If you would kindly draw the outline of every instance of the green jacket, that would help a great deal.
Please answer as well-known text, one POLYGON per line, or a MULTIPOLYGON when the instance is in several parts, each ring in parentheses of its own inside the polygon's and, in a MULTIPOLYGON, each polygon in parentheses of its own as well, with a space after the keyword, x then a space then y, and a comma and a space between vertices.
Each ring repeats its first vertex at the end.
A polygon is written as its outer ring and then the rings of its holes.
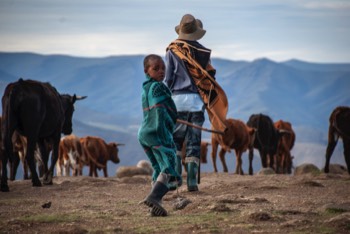
POLYGON ((171 93, 167 86, 163 83, 155 80, 147 76, 147 80, 143 84, 142 98, 143 116, 143 121, 141 126, 138 132, 138 138, 141 143, 148 146, 158 146, 162 145, 166 147, 175 147, 172 135, 175 127, 177 116, 177 112, 176 107, 171 97, 171 93))

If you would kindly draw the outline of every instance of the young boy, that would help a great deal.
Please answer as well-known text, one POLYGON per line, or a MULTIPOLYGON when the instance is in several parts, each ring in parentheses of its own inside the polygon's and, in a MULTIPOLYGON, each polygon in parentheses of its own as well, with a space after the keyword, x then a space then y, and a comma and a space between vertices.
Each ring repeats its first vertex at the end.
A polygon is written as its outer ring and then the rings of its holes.
POLYGON ((162 197, 169 191, 169 187, 178 186, 182 185, 182 179, 175 169, 176 149, 172 134, 176 123, 177 115, 176 107, 171 97, 170 91, 163 82, 165 74, 165 64, 162 58, 158 55, 150 54, 144 58, 144 70, 147 79, 143 84, 142 100, 143 114, 143 121, 138 133, 138 139, 149 159, 154 170, 152 180, 152 189, 149 195, 143 201, 144 204, 152 208, 150 213, 154 216, 166 216, 167 212, 161 205, 162 197))

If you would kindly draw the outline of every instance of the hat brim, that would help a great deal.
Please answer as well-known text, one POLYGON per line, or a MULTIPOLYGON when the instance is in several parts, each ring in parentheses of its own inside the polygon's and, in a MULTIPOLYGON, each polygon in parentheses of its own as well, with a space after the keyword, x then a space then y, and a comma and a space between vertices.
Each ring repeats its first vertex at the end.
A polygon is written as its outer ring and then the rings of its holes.
POLYGON ((205 34, 206 32, 206 30, 198 28, 195 32, 188 34, 176 30, 178 28, 176 27, 175 29, 177 33, 179 34, 178 39, 189 40, 193 40, 193 41, 201 39, 205 34))

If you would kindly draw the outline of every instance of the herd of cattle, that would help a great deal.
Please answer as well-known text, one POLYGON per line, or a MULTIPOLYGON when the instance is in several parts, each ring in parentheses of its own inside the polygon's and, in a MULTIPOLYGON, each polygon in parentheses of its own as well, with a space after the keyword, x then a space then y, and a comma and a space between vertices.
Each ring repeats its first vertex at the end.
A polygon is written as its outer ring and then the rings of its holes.
MULTIPOLYGON (((72 175, 82 175, 83 166, 89 166, 89 176, 98 176, 97 169, 104 171, 104 177, 108 177, 107 166, 107 161, 110 160, 115 163, 119 163, 118 146, 123 144, 113 143, 106 143, 103 139, 94 136, 78 137, 72 134, 72 118, 74 110, 74 102, 87 98, 74 95, 61 94, 50 84, 32 80, 20 79, 16 82, 10 83, 6 88, 2 97, 1 140, 0 154, 1 172, 1 191, 9 191, 7 165, 10 164, 10 179, 14 181, 19 162, 22 161, 25 180, 31 177, 33 186, 42 186, 36 169, 38 166, 40 175, 44 184, 51 184, 55 166, 58 175, 69 175, 72 168, 72 175), (48 162, 51 151, 51 164, 48 168, 48 162), (29 177, 28 166, 31 173, 29 177), (61 134, 65 135, 62 139, 61 134)), ((294 145, 296 136, 291 123, 281 120, 274 122, 269 116, 262 114, 252 114, 246 124, 240 120, 230 118, 225 121, 228 129, 223 135, 213 133, 211 141, 212 149, 211 155, 215 172, 217 172, 216 159, 219 144, 220 147, 219 157, 222 163, 224 172, 228 171, 225 159, 225 153, 234 150, 236 155, 236 174, 244 174, 242 167, 242 153, 249 150, 249 174, 253 175, 252 162, 255 148, 260 154, 262 168, 270 167, 274 169, 276 173, 291 173, 293 165, 291 151, 294 145)), ((330 159, 339 138, 343 139, 345 161, 350 175, 350 107, 341 107, 335 108, 330 117, 328 143, 326 154, 325 173, 329 172, 330 159)), ((206 163, 207 148, 210 143, 202 141, 201 152, 201 162, 206 163)))

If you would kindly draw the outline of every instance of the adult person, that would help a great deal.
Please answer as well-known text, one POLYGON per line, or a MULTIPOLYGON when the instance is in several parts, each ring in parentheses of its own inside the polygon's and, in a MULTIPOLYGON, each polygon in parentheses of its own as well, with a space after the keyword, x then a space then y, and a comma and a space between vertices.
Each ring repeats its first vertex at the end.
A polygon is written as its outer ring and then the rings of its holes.
MULTIPOLYGON (((203 28, 202 20, 196 19, 192 14, 185 14, 182 18, 179 25, 175 27, 178 37, 175 41, 171 42, 166 51, 166 75, 165 82, 171 91, 178 113, 178 118, 199 126, 202 126, 205 120, 204 111, 207 110, 212 125, 216 130, 225 131, 226 129, 224 122, 227 113, 228 105, 226 96, 224 92, 215 80, 215 75, 216 71, 210 63, 211 50, 206 48, 198 42, 207 32, 203 28)), ((177 149, 176 166, 177 171, 181 176, 181 150, 184 142, 186 142, 186 155, 185 162, 187 170, 187 187, 188 191, 198 191, 197 178, 200 156, 201 130, 179 123, 177 123, 173 135, 174 141, 177 149)))

